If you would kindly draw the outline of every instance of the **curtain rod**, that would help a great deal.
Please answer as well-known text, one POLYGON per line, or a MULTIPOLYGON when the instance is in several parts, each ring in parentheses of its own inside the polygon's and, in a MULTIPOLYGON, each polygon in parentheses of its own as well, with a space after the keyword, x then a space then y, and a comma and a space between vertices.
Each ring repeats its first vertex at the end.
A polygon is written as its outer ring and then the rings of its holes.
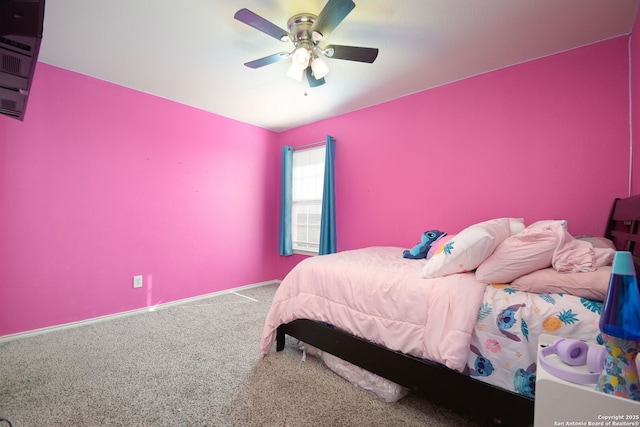
POLYGON ((296 149, 312 147, 324 145, 326 144, 326 141, 318 141, 320 142, 316 142, 303 145, 294 147, 294 149, 296 149))

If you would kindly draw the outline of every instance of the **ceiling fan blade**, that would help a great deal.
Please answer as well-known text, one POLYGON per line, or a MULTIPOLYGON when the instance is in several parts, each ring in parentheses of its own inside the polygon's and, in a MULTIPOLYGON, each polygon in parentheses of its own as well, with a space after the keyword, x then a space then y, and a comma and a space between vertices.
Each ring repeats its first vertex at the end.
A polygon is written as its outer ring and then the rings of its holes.
POLYGON ((373 63, 377 57, 379 49, 375 48, 360 47, 336 45, 329 45, 324 50, 326 56, 330 58, 364 62, 369 63, 373 63))
POLYGON ((290 40, 290 34, 286 31, 274 24, 251 11, 245 8, 239 10, 235 13, 234 18, 262 32, 279 40, 284 41, 290 40))
POLYGON ((355 3, 351 0, 329 0, 318 16, 317 20, 314 23, 311 28, 311 32, 319 32, 325 37, 338 26, 351 11, 355 7, 355 3))
POLYGON ((307 67, 306 72, 307 79, 310 87, 316 87, 322 85, 326 83, 324 78, 318 79, 316 79, 313 75, 311 67, 307 67))
POLYGON ((289 53, 285 52, 282 52, 271 55, 255 60, 245 63, 244 65, 250 68, 256 69, 273 63, 278 62, 289 57, 289 53))

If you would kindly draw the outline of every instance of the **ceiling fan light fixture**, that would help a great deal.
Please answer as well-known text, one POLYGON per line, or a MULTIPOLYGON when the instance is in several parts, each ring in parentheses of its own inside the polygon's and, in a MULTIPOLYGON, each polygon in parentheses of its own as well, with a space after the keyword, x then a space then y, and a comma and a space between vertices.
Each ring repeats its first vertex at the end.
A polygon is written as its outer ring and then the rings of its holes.
POLYGON ((326 64, 320 57, 315 57, 311 62, 311 66, 313 74, 316 79, 320 79, 326 76, 329 72, 328 66, 326 64))
POLYGON ((317 43, 324 39, 324 35, 321 33, 317 31, 312 31, 311 34, 311 38, 314 43, 317 43))
POLYGON ((294 46, 292 50, 271 55, 244 63, 249 68, 259 68, 289 58, 291 59, 287 75, 301 82, 305 74, 310 87, 314 87, 325 84, 324 77, 330 71, 324 59, 329 58, 370 63, 374 62, 378 54, 378 48, 373 48, 343 45, 330 45, 324 48, 320 44, 347 16, 355 8, 354 0, 326 0, 325 5, 318 15, 307 13, 299 13, 291 17, 287 23, 287 30, 283 29, 257 14, 245 8, 239 10, 235 13, 234 18, 276 39, 286 42, 291 42, 294 46))
POLYGON ((311 56, 309 50, 304 47, 299 47, 293 52, 292 59, 292 64, 294 65, 302 71, 307 68, 311 56))
POLYGON ((288 70, 287 75, 287 76, 297 80, 301 82, 304 73, 304 69, 299 68, 296 64, 295 62, 292 62, 288 70))

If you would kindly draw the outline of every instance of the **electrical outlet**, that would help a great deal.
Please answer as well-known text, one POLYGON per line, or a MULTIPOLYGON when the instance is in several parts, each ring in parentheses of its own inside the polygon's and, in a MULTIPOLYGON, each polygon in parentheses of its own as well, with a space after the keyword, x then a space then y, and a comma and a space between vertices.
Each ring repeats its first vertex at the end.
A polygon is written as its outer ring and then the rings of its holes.
POLYGON ((143 285, 143 277, 142 275, 138 275, 133 277, 133 288, 141 288, 143 285))

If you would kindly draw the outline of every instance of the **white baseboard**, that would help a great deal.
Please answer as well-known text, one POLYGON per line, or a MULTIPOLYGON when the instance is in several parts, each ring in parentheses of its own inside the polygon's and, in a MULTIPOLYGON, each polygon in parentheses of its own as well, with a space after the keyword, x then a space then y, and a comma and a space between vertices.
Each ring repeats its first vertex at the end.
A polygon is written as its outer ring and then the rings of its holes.
POLYGON ((48 327, 2 336, 0 336, 0 343, 34 336, 43 334, 91 324, 115 319, 143 313, 155 311, 173 306, 232 293, 237 293, 248 289, 275 284, 279 284, 281 280, 271 280, 215 292, 160 304, 152 306, 88 319, 59 325, 48 327))

